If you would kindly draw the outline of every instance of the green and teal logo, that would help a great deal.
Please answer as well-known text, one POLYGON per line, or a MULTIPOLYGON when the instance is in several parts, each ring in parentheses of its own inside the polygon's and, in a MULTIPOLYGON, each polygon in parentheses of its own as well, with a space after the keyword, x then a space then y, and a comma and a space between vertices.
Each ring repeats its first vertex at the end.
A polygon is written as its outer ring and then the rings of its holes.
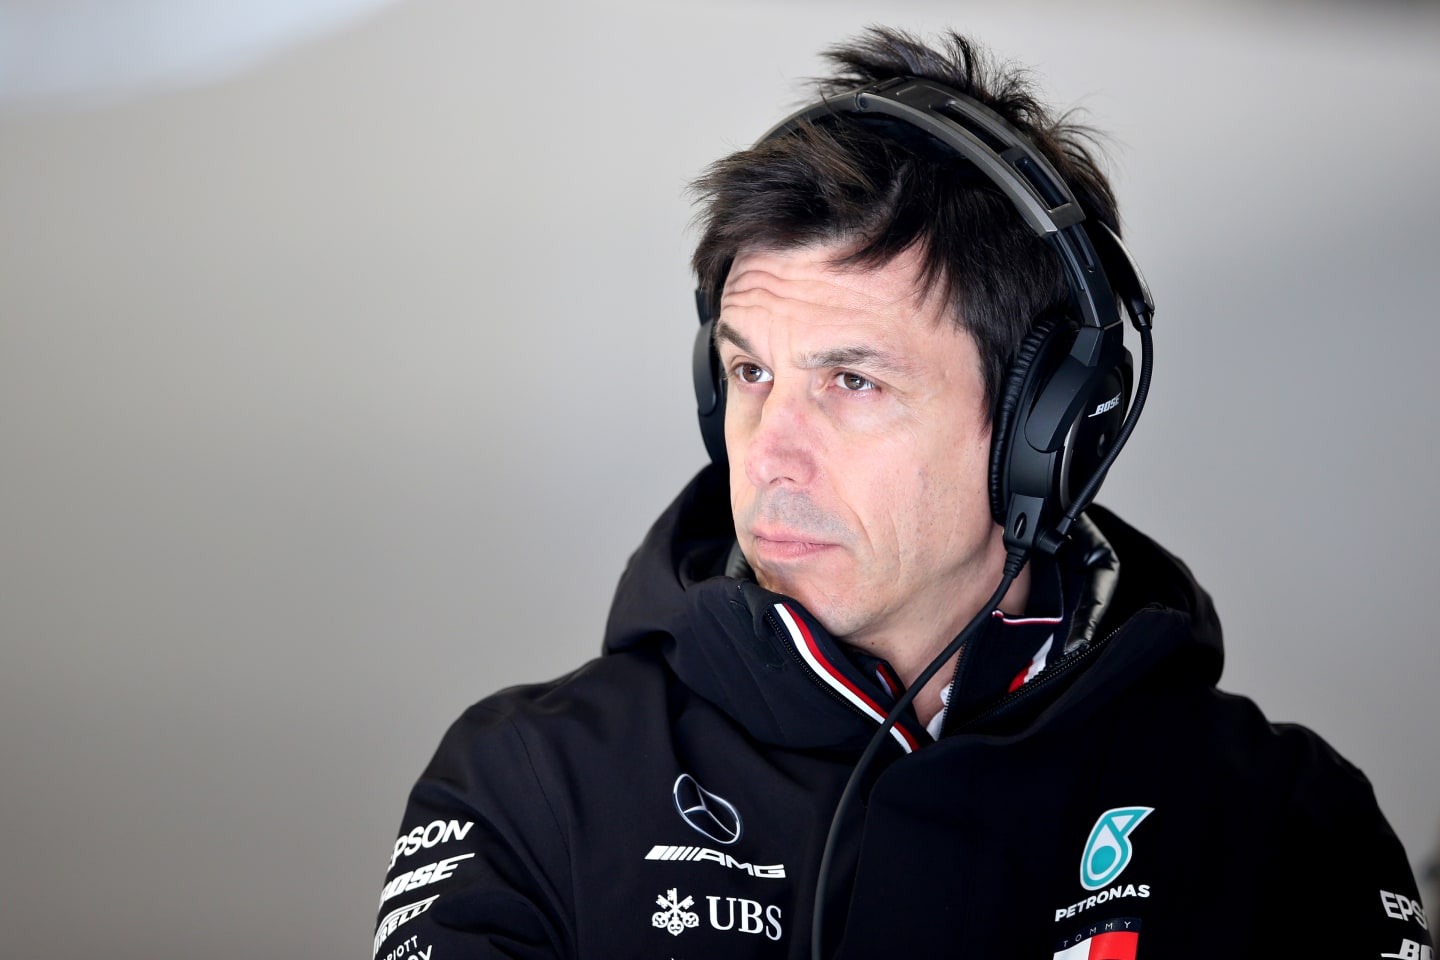
POLYGON ((1149 807, 1122 807, 1108 810, 1099 817, 1091 831, 1083 853, 1080 869, 1080 880, 1083 887, 1092 891, 1101 889, 1116 879, 1129 863, 1133 852, 1128 836, 1154 809, 1149 807))

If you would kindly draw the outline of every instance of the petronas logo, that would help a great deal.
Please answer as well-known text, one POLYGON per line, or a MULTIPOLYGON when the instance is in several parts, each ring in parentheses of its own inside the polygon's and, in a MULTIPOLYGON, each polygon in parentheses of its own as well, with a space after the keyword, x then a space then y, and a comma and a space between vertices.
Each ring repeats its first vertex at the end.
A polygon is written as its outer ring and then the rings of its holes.
POLYGON ((1128 838, 1135 829, 1154 809, 1149 807, 1122 807, 1108 810, 1099 817, 1091 831, 1083 853, 1080 869, 1080 882, 1085 889, 1093 891, 1101 889, 1116 879, 1129 863, 1132 855, 1132 846, 1128 838))

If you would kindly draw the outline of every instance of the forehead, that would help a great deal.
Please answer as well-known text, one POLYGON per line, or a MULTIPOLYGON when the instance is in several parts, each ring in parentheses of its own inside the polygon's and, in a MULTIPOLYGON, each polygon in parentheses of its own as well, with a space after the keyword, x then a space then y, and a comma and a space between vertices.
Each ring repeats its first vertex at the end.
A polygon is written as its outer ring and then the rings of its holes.
POLYGON ((927 291, 920 281, 921 257, 910 249, 881 265, 836 265, 847 250, 841 246, 815 245, 786 250, 753 250, 738 254, 728 274, 721 298, 721 315, 728 325, 745 325, 747 320, 768 319, 775 316, 833 324, 858 324, 882 329, 891 325, 934 327, 949 317, 938 288, 927 291))

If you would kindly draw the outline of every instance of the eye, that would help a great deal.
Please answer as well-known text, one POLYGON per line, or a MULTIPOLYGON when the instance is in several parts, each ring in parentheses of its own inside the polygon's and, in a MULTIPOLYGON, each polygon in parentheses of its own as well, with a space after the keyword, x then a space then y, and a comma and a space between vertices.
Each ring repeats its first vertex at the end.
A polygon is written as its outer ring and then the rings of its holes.
POLYGON ((753 384, 764 383, 773 380, 773 375, 762 367, 757 364, 746 362, 736 363, 733 369, 733 376, 743 382, 753 384))
POLYGON ((859 392, 875 390, 876 386, 873 382, 858 374, 849 372, 844 372, 837 375, 837 382, 844 390, 852 392, 859 392))

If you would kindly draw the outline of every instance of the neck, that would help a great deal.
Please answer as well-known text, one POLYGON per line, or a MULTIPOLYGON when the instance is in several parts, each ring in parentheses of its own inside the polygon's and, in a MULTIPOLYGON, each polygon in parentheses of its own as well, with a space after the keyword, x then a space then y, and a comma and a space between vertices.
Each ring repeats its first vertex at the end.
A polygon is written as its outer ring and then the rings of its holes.
MULTIPOLYGON (((877 642, 872 652, 888 661, 906 687, 910 687, 930 663, 971 621, 990 597, 988 591, 963 614, 928 636, 923 643, 910 638, 905 642, 877 642)), ((913 706, 922 724, 928 725, 943 706, 941 692, 953 677, 958 651, 931 678, 913 700, 913 706)), ((1030 591, 1030 569, 1028 564, 1020 571, 997 608, 1008 615, 1024 614, 1030 591)))

